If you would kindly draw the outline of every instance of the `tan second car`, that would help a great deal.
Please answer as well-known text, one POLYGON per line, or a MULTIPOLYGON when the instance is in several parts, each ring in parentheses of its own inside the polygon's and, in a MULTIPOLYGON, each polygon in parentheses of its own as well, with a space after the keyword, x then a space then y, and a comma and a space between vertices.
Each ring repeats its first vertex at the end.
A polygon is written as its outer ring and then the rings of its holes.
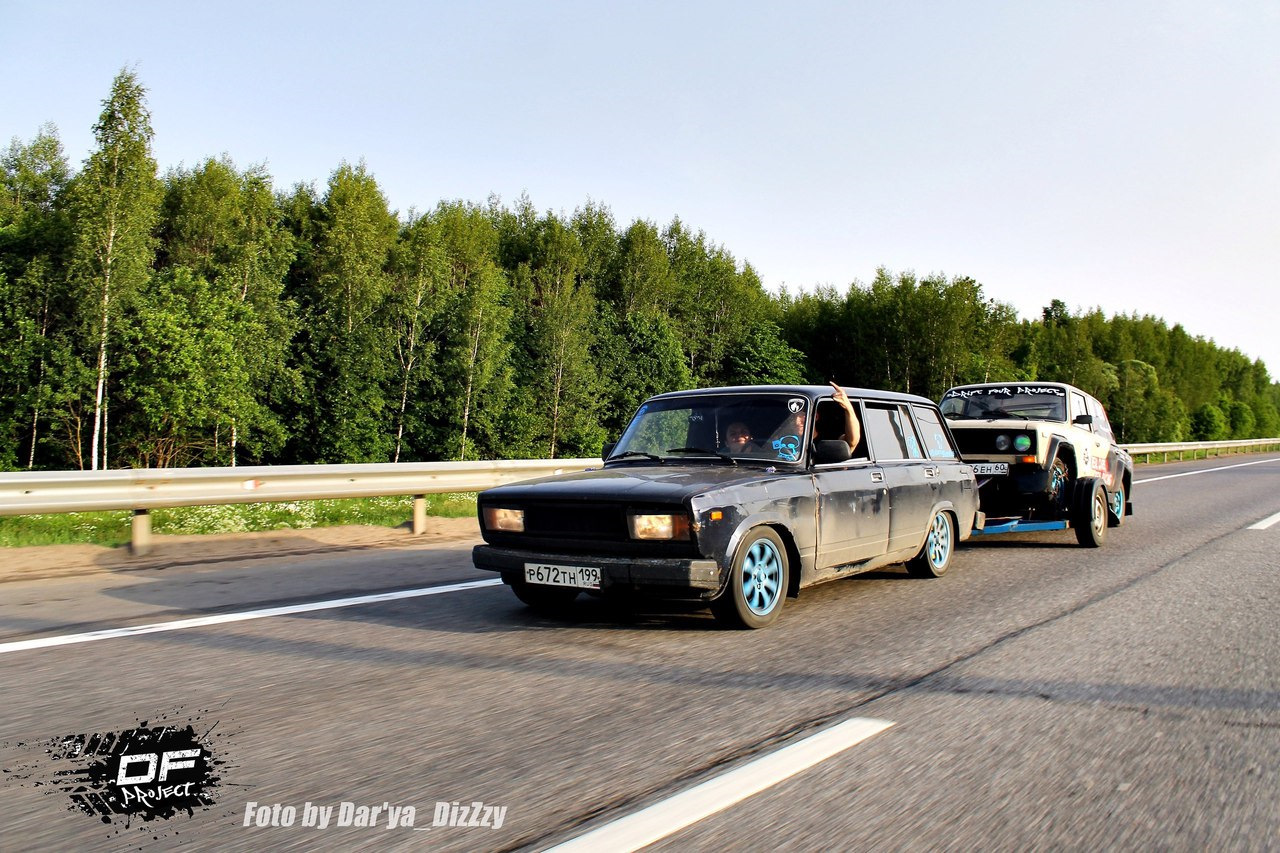
POLYGON ((981 510, 986 515, 981 533, 1045 530, 1074 528, 1080 544, 1095 548, 1104 543, 1108 527, 1119 526, 1133 511, 1131 499, 1133 468, 1129 453, 1115 445, 1104 408, 1097 399, 1068 383, 1010 383, 960 385, 947 391, 940 405, 965 461, 972 465, 980 486, 981 510))

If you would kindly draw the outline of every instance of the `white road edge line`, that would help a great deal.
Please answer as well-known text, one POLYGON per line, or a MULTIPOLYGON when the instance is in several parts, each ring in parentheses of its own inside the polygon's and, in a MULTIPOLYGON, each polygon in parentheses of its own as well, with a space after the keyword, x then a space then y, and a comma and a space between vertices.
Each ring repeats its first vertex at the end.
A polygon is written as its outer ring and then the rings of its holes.
POLYGON ((1208 473, 1261 464, 1274 463, 1280 460, 1274 459, 1266 459, 1257 461, 1242 463, 1214 468, 1160 476, 1141 480, 1134 481, 1134 485, 1176 478, 1191 476, 1208 473))
POLYGON ((869 718, 854 718, 732 770, 664 800, 551 848, 547 853, 608 850, 612 853, 628 853, 649 845, 793 776, 893 726, 894 722, 869 718))
POLYGON ((1276 513, 1248 527, 1247 529, 1254 530, 1265 530, 1280 522, 1280 513, 1276 513))
POLYGON ((499 585, 503 582, 495 578, 433 587, 413 589, 355 597, 283 606, 258 610, 222 614, 165 622, 1 643, 0 654, 131 636, 223 624, 380 602, 442 594, 483 587, 499 585))

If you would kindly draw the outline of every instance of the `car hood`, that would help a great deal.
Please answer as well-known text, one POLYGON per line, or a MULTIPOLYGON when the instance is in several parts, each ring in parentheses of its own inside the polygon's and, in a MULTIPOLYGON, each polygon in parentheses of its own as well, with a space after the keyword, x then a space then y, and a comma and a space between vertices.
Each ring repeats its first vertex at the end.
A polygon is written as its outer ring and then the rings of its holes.
POLYGON ((591 503, 612 500, 643 503, 678 503, 691 496, 713 490, 743 484, 759 484, 778 475, 768 473, 760 466, 667 465, 627 465, 545 477, 492 488, 482 493, 481 499, 487 502, 505 500, 570 500, 591 503))

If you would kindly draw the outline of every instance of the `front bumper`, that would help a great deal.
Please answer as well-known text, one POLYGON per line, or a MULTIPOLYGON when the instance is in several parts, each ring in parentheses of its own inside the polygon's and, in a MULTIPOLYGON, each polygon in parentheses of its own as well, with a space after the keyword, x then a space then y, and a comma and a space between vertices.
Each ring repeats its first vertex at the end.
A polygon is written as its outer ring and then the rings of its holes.
MULTIPOLYGON (((1049 472, 1039 466, 1013 463, 1008 476, 979 477, 979 492, 982 511, 990 518, 1020 516, 1042 518, 1059 518, 1064 509, 1054 501, 1050 491, 1049 472)), ((1007 461, 1001 459, 991 461, 1007 461)))
POLYGON ((473 563, 477 568, 501 573, 505 582, 510 583, 512 578, 523 578, 525 563, 599 567, 601 571, 601 592, 643 591, 653 594, 683 597, 709 598, 723 587, 721 569, 715 560, 679 558, 625 557, 535 552, 478 544, 473 550, 473 563))

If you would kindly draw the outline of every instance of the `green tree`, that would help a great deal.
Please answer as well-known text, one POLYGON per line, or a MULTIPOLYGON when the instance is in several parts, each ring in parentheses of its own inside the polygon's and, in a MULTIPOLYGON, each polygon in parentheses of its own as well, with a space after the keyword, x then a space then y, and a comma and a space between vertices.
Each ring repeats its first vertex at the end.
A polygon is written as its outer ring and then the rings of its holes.
POLYGON ((423 429, 421 443, 434 457, 447 459, 512 458, 511 444, 504 420, 509 410, 522 411, 530 404, 524 392, 513 399, 510 332, 512 312, 508 280, 498 263, 500 236, 492 205, 488 210, 460 202, 441 203, 431 216, 439 228, 448 263, 448 272, 440 308, 430 326, 431 339, 438 342, 434 373, 429 379, 431 391, 421 405, 423 429))
POLYGON ((122 378, 120 396, 122 447, 138 465, 153 467, 186 466, 203 463, 220 464, 220 427, 234 423, 259 423, 269 419, 258 410, 250 369, 251 351, 242 346, 246 330, 255 326, 252 308, 238 298, 237 293, 212 284, 185 267, 177 265, 155 276, 146 292, 133 300, 123 331, 118 370, 122 378))
POLYGON ((1191 436, 1193 440, 1202 441, 1216 441, 1226 439, 1229 434, 1230 426, 1225 415, 1220 408, 1211 403, 1203 403, 1192 412, 1190 419, 1191 436))
POLYGON ((430 335, 430 328, 442 306, 442 296, 448 284, 450 265, 439 222, 430 217, 416 217, 403 231, 397 247, 389 309, 398 369, 399 401, 395 425, 395 447, 392 461, 399 462, 404 448, 406 422, 411 397, 425 384, 426 373, 436 349, 436 342, 430 335))
POLYGON ((46 124, 28 145, 14 140, 0 161, 0 321, 7 332, 0 342, 0 467, 15 467, 20 460, 28 469, 35 466, 41 426, 57 390, 54 386, 59 378, 50 374, 52 349, 65 345, 69 304, 64 270, 69 236, 67 221, 60 202, 71 173, 54 127, 46 124))
POLYGON ((393 374, 393 343, 385 307, 393 283, 389 270, 399 226, 376 182, 363 165, 342 164, 331 177, 319 214, 313 273, 307 307, 312 346, 309 395, 315 409, 311 437, 321 462, 371 462, 388 460, 392 449, 387 386, 393 374))
POLYGON ((272 406, 275 401, 293 396, 298 379, 289 365, 289 348, 297 329, 296 306, 284 296, 285 280, 295 253, 295 243, 284 224, 283 215, 272 194, 270 179, 260 167, 241 173, 228 160, 209 160, 194 170, 173 170, 167 177, 162 229, 161 265, 173 270, 184 269, 209 283, 216 295, 241 304, 244 310, 224 315, 235 324, 222 331, 232 336, 251 390, 251 403, 226 411, 212 426, 216 436, 227 430, 227 461, 236 466, 240 447, 245 446, 258 458, 282 445, 285 427, 272 406))
POLYGON ((605 374, 601 423, 606 438, 616 440, 643 401, 654 394, 690 388, 694 385, 680 343, 669 321, 661 313, 636 311, 620 314, 606 303, 601 308, 593 360, 605 374))
POLYGON ((89 456, 93 471, 108 465, 108 385, 112 367, 111 345, 115 339, 117 319, 139 288, 147 283, 155 256, 154 232, 163 193, 151 152, 153 133, 145 100, 146 91, 131 71, 122 70, 116 77, 94 131, 97 146, 70 185, 70 211, 74 238, 71 273, 80 293, 85 338, 94 368, 93 424, 89 456))

